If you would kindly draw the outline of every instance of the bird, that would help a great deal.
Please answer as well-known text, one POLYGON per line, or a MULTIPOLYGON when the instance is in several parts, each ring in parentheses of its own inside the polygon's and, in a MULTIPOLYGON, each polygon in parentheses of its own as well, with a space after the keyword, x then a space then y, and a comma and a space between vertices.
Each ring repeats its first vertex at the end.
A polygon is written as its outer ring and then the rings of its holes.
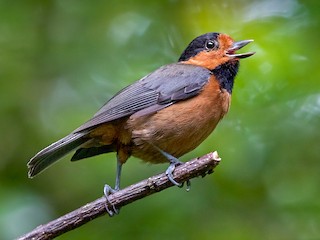
MULTIPOLYGON (((252 56, 256 52, 237 53, 237 51, 254 40, 235 41, 227 34, 215 32, 208 32, 193 39, 182 53, 177 62, 162 66, 139 80, 119 91, 96 112, 92 118, 63 138, 46 147, 29 160, 27 164, 28 170, 28 177, 32 178, 70 152, 75 152, 70 161, 76 161, 106 153, 115 152, 117 161, 115 187, 113 188, 106 184, 104 188, 104 193, 106 197, 111 193, 119 190, 122 166, 130 156, 138 157, 145 162, 154 163, 169 163, 166 173, 168 178, 174 185, 181 186, 173 177, 173 173, 176 166, 182 163, 179 158, 199 146, 213 131, 230 108, 231 98, 235 78, 238 72, 240 60, 252 56)), ((117 210, 107 210, 110 216, 117 210)))

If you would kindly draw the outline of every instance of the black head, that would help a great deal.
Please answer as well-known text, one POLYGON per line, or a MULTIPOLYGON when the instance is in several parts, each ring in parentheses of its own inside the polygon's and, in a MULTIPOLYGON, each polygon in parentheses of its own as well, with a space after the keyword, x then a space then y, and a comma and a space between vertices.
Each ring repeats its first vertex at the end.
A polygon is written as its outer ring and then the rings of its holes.
POLYGON ((199 53, 205 50, 210 50, 219 47, 218 36, 221 34, 214 32, 211 33, 207 33, 199 36, 192 41, 180 56, 179 61, 186 61, 191 58, 195 56, 199 53))

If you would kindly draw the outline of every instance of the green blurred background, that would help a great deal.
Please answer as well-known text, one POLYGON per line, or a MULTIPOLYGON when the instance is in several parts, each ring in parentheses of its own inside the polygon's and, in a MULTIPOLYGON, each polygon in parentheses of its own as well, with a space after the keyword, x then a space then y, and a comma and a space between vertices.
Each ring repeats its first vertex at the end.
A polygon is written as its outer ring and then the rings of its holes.
MULTIPOLYGON (((162 65, 176 61, 183 50, 194 37, 207 32, 215 31, 227 33, 237 40, 254 39, 255 42, 246 47, 246 51, 257 51, 256 56, 243 60, 235 85, 231 110, 213 134, 197 149, 181 158, 186 160, 215 150, 219 151, 222 161, 213 175, 193 180, 191 191, 187 193, 184 189, 172 188, 134 203, 122 209, 121 214, 111 219, 103 216, 57 239, 272 239, 320 239, 320 77, 319 58, 320 2, 316 0, 263 0, 218 1, 198 0, 180 1, 176 0, 160 1, 79 1, 75 0, 19 1, 0 0, 0 124, 1 128, 0 161, 0 239, 12 239, 101 196, 104 183, 114 184, 116 162, 114 153, 74 163, 69 163, 70 155, 33 180, 27 178, 26 162, 39 150, 70 132, 93 115, 102 104, 120 89, 162 65)), ((167 165, 149 165, 133 158, 123 167, 122 187, 166 170, 167 165)))

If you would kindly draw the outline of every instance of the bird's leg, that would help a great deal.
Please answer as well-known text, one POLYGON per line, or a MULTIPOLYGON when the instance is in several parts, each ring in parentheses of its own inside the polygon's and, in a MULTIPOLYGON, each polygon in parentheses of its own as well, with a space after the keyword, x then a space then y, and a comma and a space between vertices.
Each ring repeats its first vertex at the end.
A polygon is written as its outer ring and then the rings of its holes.
POLYGON ((122 164, 119 159, 118 154, 117 157, 117 167, 116 174, 115 189, 113 190, 118 191, 120 190, 120 182, 121 176, 122 164))
MULTIPOLYGON (((175 185, 179 187, 183 187, 183 183, 179 183, 173 179, 173 173, 175 169, 175 167, 183 163, 177 158, 168 153, 153 145, 161 154, 169 160, 170 164, 166 171, 166 175, 167 175, 169 180, 175 185)), ((187 180, 186 182, 187 186, 186 190, 189 191, 191 186, 190 180, 187 180)))
POLYGON ((122 164, 119 160, 118 154, 117 156, 117 168, 116 173, 115 188, 113 189, 107 184, 105 184, 104 189, 104 194, 106 198, 106 202, 105 206, 106 210, 110 217, 119 214, 119 209, 118 209, 112 204, 110 202, 108 198, 110 194, 112 194, 120 190, 120 182, 121 174, 122 164), (111 209, 109 209, 108 205, 109 205, 113 208, 111 209))

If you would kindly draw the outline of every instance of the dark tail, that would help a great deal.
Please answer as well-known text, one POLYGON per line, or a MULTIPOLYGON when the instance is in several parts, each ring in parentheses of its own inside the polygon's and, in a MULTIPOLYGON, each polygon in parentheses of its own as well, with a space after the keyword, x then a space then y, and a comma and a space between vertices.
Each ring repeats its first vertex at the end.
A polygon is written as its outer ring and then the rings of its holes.
POLYGON ((33 177, 51 165, 62 157, 71 151, 76 149, 90 139, 86 138, 87 133, 85 132, 76 132, 78 133, 73 133, 54 143, 45 148, 38 153, 29 161, 27 165, 29 170, 28 173, 29 178, 33 177))

